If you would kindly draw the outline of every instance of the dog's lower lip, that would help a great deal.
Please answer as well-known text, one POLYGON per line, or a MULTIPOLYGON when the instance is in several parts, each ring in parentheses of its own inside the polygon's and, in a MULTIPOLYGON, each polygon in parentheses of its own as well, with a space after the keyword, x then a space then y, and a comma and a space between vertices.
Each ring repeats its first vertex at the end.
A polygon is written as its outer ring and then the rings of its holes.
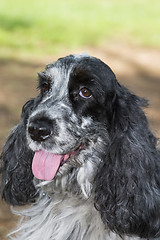
POLYGON ((68 160, 69 159, 73 156, 75 156, 79 154, 80 152, 84 147, 85 146, 81 145, 78 147, 74 149, 76 150, 71 151, 68 153, 64 154, 64 157, 60 165, 60 167, 64 165, 68 160), (68 157, 66 160, 65 157, 67 154, 68 156, 68 157))

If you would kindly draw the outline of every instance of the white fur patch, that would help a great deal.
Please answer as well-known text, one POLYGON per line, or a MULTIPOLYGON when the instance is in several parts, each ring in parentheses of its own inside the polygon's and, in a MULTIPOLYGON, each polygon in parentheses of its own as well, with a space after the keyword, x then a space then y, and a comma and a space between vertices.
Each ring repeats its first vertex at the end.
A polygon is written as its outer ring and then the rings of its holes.
POLYGON ((122 238, 106 229, 101 221, 99 213, 95 210, 94 205, 92 199, 88 200, 84 200, 75 198, 69 198, 66 196, 61 196, 55 195, 52 200, 44 196, 38 203, 27 209, 20 212, 15 212, 19 215, 23 215, 23 219, 18 229, 10 234, 10 239, 14 240, 123 240, 137 240, 140 238, 132 238, 126 237, 122 238), (24 220, 29 219, 26 221, 24 220))

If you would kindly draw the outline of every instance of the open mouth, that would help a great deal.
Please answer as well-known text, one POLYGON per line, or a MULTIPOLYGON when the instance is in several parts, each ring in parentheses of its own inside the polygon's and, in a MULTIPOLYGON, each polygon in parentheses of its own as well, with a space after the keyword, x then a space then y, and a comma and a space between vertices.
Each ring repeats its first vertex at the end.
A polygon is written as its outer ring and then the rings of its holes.
POLYGON ((35 152, 35 153, 32 164, 32 171, 35 177, 41 180, 45 180, 49 181, 53 179, 55 176, 59 168, 59 167, 63 166, 63 164, 67 162, 68 159, 75 156, 79 154, 79 153, 82 148, 82 146, 81 146, 75 150, 63 155, 61 154, 55 154, 44 151, 43 150, 35 152))

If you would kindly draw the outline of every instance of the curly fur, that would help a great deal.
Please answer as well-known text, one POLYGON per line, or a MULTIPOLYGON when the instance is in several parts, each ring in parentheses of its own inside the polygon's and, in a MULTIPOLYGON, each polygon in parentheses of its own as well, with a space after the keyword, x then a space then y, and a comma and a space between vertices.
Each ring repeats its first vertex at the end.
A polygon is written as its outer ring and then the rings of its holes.
POLYGON ((156 139, 149 128, 148 123, 142 108, 147 106, 147 101, 135 95, 123 86, 119 84, 112 70, 100 60, 88 55, 72 55, 60 59, 56 62, 47 66, 43 73, 39 73, 39 81, 40 95, 26 103, 22 111, 21 121, 12 131, 4 147, 2 154, 2 196, 5 200, 13 205, 21 205, 33 202, 32 206, 18 213, 23 217, 18 230, 12 233, 12 239, 23 240, 37 240, 41 239, 50 240, 92 240, 145 239, 151 239, 160 237, 160 153, 156 148, 156 139), (34 178, 31 169, 32 159, 36 151, 43 150, 57 154, 66 154, 82 146, 78 154, 69 158, 67 162, 60 167, 55 177, 50 181, 43 181, 34 178), (52 127, 52 132, 46 140, 42 141, 33 140, 28 130, 31 123, 43 121, 52 127), (79 93, 84 87, 92 94, 88 97, 84 97, 79 93))

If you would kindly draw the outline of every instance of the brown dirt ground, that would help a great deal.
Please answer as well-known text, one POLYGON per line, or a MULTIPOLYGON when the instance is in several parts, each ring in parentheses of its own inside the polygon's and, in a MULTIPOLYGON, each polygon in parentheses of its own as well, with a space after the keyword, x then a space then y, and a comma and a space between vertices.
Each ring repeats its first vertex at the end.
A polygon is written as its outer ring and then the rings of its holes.
MULTIPOLYGON (((113 43, 107 47, 97 48, 87 48, 88 53, 102 59, 104 61, 114 70, 120 83, 126 86, 133 92, 140 96, 147 98, 150 103, 150 108, 145 110, 149 120, 151 128, 158 138, 160 135, 160 64, 160 50, 154 49, 148 49, 117 44, 113 43)), ((45 59, 36 61, 6 60, 0 58, 0 151, 11 128, 18 123, 22 105, 30 98, 37 94, 36 86, 37 72, 42 70, 45 65, 46 64, 57 58, 46 57, 45 59)), ((0 239, 4 240, 7 233, 14 227, 18 220, 10 213, 9 206, 0 200, 0 239)), ((60 56, 68 55, 67 51, 60 56)), ((75 52, 81 52, 81 48, 80 50, 75 52)))

